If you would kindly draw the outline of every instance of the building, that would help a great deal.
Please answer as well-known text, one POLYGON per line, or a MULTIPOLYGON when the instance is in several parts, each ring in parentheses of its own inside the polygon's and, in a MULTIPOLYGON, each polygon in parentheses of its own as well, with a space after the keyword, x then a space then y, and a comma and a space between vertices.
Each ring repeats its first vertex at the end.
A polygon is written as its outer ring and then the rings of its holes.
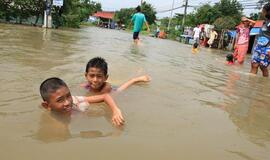
POLYGON ((93 15, 92 16, 97 18, 98 24, 98 26, 108 28, 113 28, 113 29, 115 28, 115 24, 116 24, 113 20, 115 13, 116 12, 104 11, 99 11, 97 12, 93 15))

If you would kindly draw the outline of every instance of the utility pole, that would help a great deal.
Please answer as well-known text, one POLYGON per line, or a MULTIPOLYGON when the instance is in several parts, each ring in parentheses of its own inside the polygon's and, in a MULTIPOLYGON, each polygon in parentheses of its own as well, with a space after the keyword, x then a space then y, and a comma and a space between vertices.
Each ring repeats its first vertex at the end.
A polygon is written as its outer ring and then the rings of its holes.
POLYGON ((172 19, 174 6, 175 0, 173 0, 171 11, 171 13, 168 25, 167 29, 169 32, 170 28, 171 22, 172 19))
POLYGON ((185 22, 187 13, 188 1, 189 0, 184 0, 184 8, 185 6, 184 11, 184 15, 182 21, 182 28, 184 29, 185 22))

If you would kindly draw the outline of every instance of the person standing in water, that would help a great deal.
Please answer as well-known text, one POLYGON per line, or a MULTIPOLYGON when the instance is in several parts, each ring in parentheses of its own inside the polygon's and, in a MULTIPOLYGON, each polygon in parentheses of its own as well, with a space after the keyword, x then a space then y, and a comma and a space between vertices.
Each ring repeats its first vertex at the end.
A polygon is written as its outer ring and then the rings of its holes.
POLYGON ((212 46, 214 42, 215 38, 216 40, 218 36, 218 34, 214 28, 212 28, 210 32, 210 37, 207 43, 209 44, 209 48, 212 48, 212 46))
POLYGON ((132 17, 131 23, 133 23, 134 24, 133 29, 133 39, 136 45, 137 44, 139 43, 139 34, 142 29, 144 23, 146 24, 147 28, 147 32, 150 32, 150 29, 147 21, 146 20, 145 16, 142 12, 141 14, 141 7, 139 6, 136 7, 136 12, 132 17))
POLYGON ((255 74, 257 74, 258 70, 258 68, 260 68, 262 72, 264 77, 269 77, 269 74, 268 67, 270 63, 270 45, 269 47, 270 41, 270 36, 269 38, 270 32, 270 3, 266 3, 268 4, 265 4, 262 11, 262 15, 265 17, 265 21, 261 29, 260 33, 258 37, 255 41, 255 45, 253 50, 252 53, 251 68, 250 73, 255 74))
POLYGON ((237 29, 237 36, 235 45, 235 49, 234 56, 236 60, 237 60, 239 64, 243 64, 249 47, 249 43, 250 31, 251 27, 255 24, 255 21, 252 20, 245 17, 243 17, 241 18, 242 24, 237 29))

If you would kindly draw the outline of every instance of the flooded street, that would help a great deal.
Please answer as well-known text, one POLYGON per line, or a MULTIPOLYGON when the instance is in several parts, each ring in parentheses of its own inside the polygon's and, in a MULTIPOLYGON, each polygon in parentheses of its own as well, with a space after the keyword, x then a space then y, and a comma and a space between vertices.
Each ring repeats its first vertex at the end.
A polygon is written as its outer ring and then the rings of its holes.
POLYGON ((67 160, 78 159, 103 159, 117 160, 121 159, 136 160, 140 159, 171 160, 270 160, 270 78, 262 78, 260 70, 257 77, 248 74, 250 67, 250 56, 246 60, 245 66, 225 66, 225 55, 218 50, 203 49, 197 54, 191 54, 191 46, 181 44, 177 42, 142 36, 142 44, 136 47, 132 42, 132 35, 123 31, 110 30, 91 27, 63 30, 45 30, 41 28, 0 24, 0 129, 0 140, 1 144, 0 159, 4 160, 11 159, 27 160, 32 159, 63 159, 67 160), (135 76, 147 73, 153 78, 150 84, 136 84, 120 94, 114 96, 126 119, 126 125, 122 128, 116 128, 111 125, 110 118, 110 113, 103 104, 93 105, 89 114, 78 114, 73 116, 71 120, 59 120, 48 115, 46 111, 40 107, 41 99, 39 93, 39 84, 48 77, 60 77, 69 85, 73 95, 85 95, 85 91, 78 86, 85 81, 84 75, 85 67, 88 60, 97 56, 105 58, 109 65, 109 82, 117 86, 135 76))

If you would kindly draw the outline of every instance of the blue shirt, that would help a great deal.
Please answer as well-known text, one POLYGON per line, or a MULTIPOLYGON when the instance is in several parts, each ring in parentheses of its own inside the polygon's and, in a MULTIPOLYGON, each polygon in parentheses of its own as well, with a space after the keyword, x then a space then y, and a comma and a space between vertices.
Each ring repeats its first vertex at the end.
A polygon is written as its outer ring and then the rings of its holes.
POLYGON ((132 17, 132 22, 134 23, 133 32, 140 32, 142 28, 144 22, 146 22, 146 19, 144 14, 139 12, 137 13, 135 13, 132 17))

